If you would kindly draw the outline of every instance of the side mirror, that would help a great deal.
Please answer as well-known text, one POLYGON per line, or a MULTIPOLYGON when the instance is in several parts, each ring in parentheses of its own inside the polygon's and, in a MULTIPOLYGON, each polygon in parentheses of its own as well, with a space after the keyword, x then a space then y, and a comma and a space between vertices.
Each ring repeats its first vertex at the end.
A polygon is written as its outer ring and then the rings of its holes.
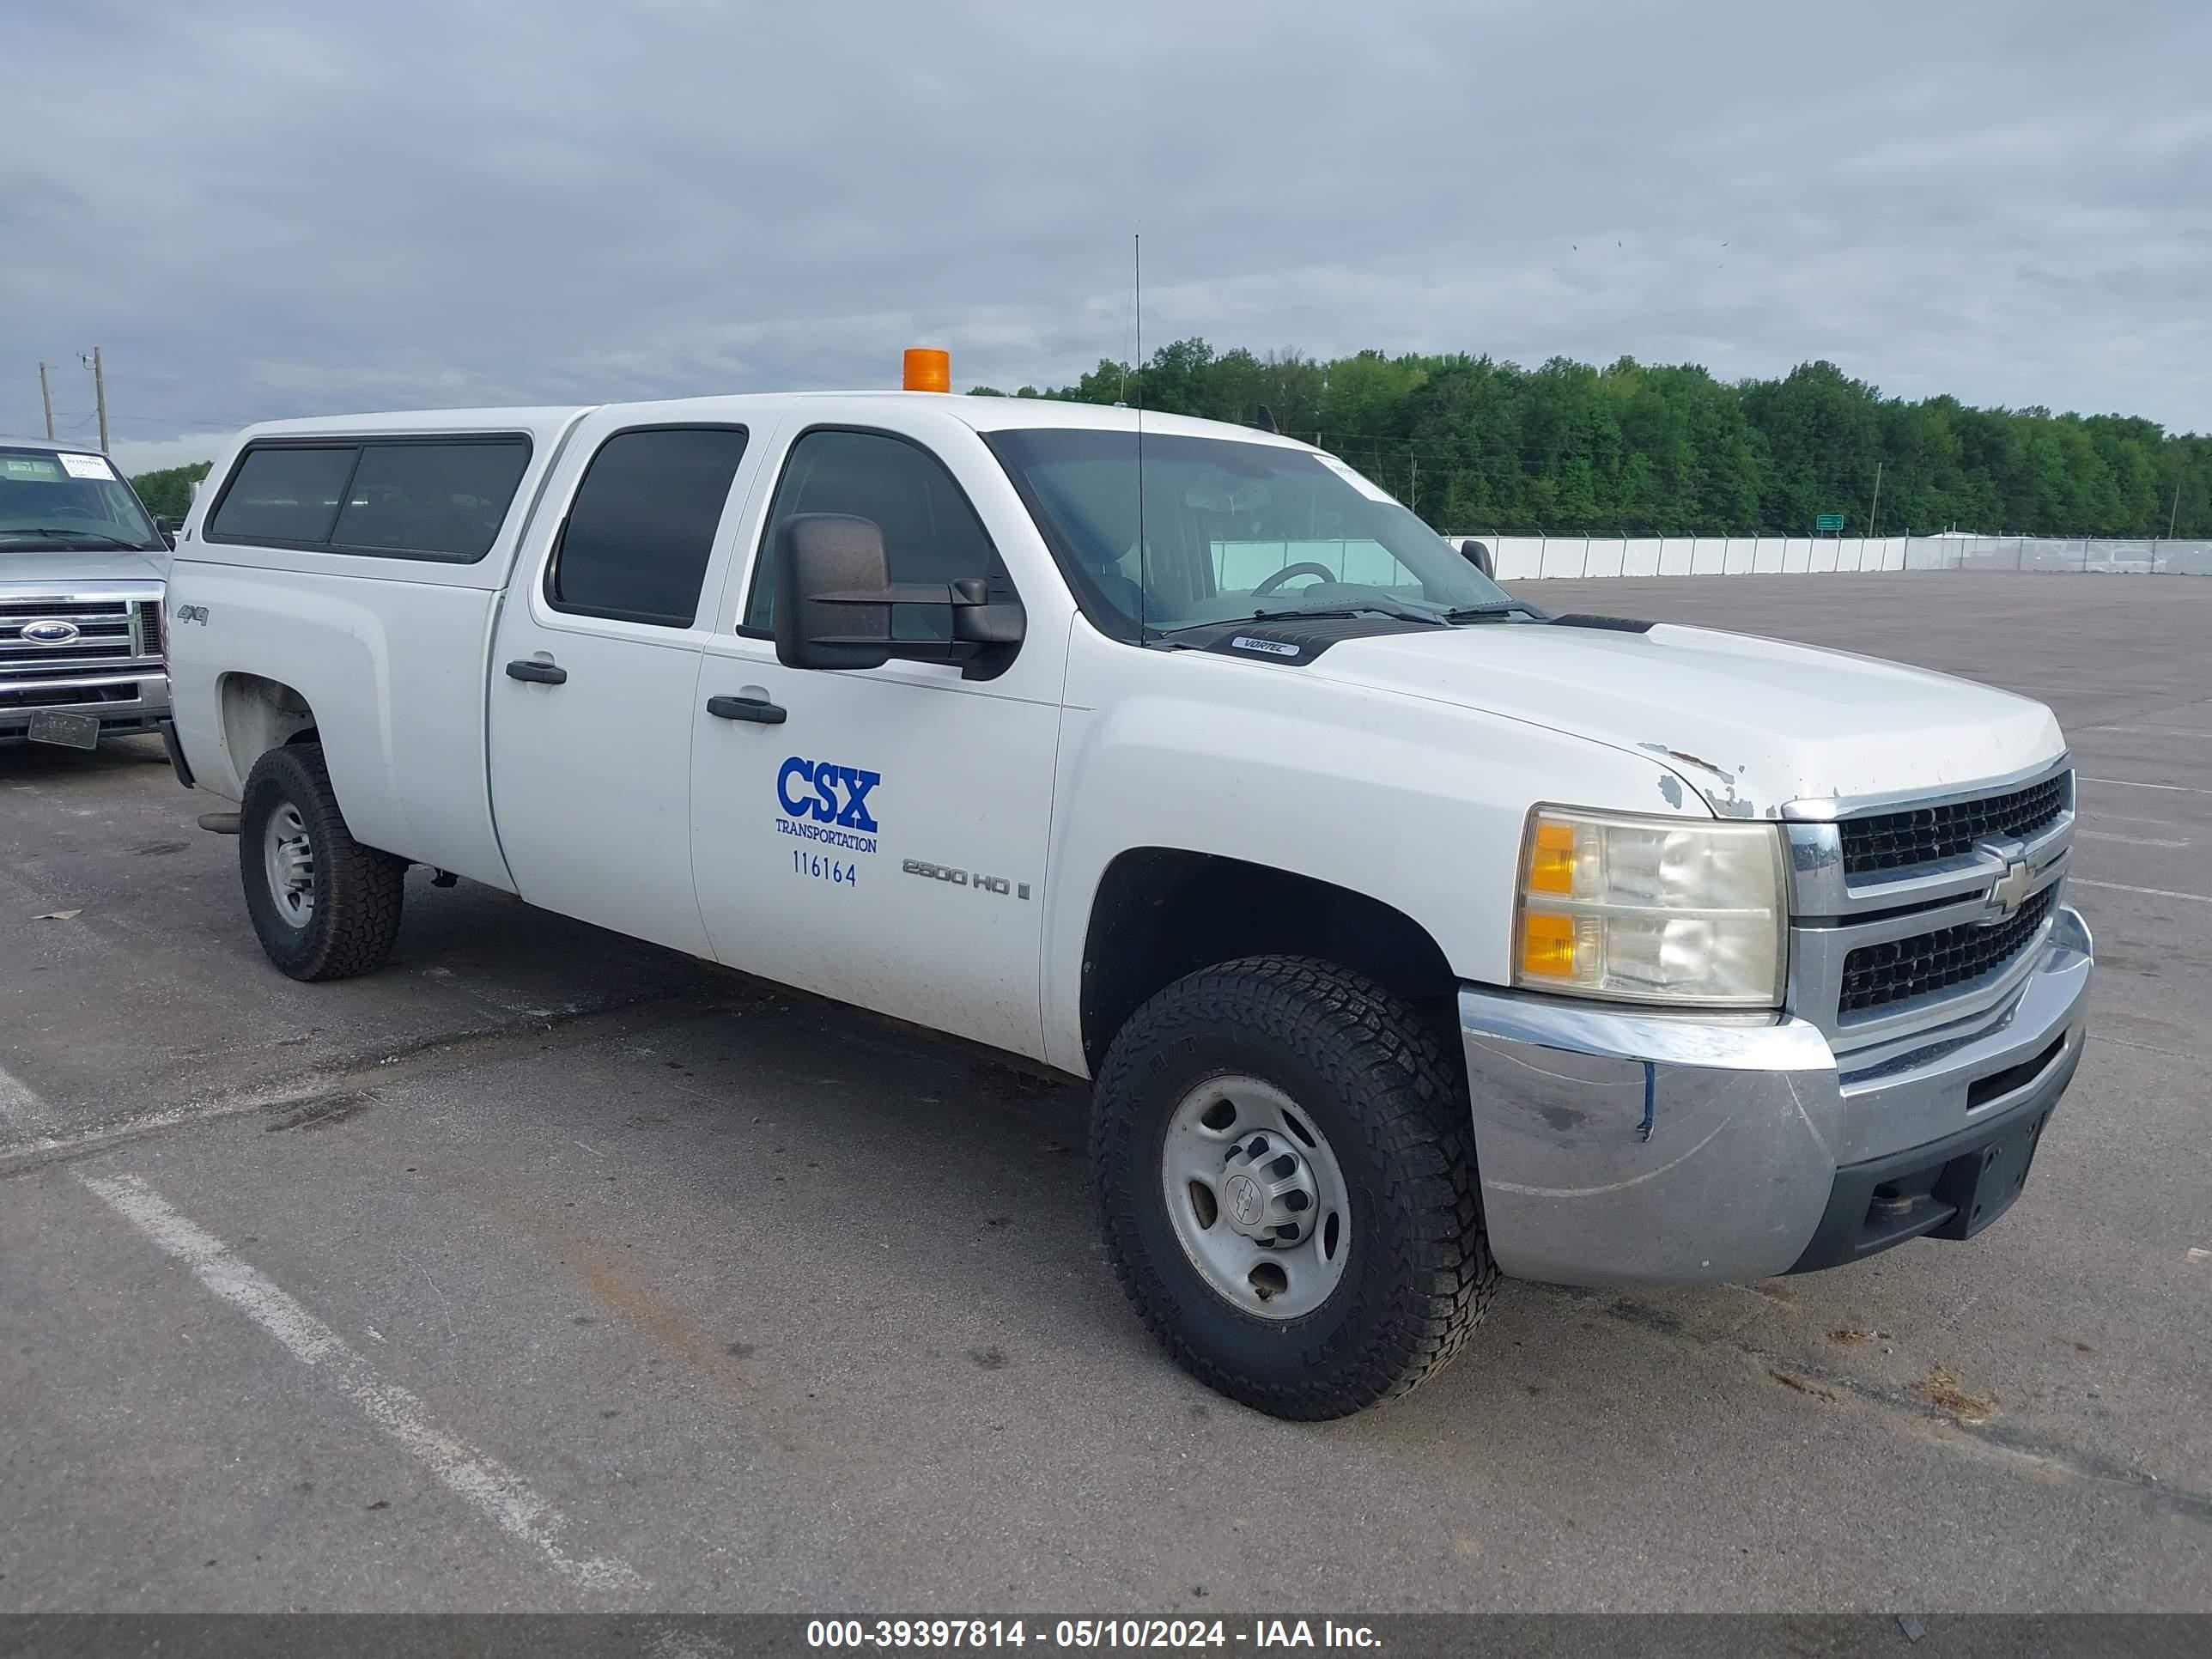
POLYGON ((154 527, 165 546, 173 550, 175 545, 175 532, 177 526, 174 521, 165 516, 158 516, 153 519, 154 527))
POLYGON ((793 516, 779 527, 775 544, 774 629, 778 660, 788 666, 808 669, 875 668, 890 659, 890 612, 888 600, 872 604, 854 603, 859 594, 886 589, 889 569, 879 526, 870 520, 847 515, 807 514, 793 516))
POLYGON ((880 526, 849 514, 797 514, 779 526, 775 549, 775 597, 774 628, 778 660, 788 666, 811 669, 873 668, 892 659, 961 663, 966 678, 987 678, 1002 670, 1025 635, 1025 616, 1018 601, 991 599, 986 581, 971 578, 946 585, 890 583, 880 526), (950 611, 948 638, 919 640, 894 638, 891 622, 893 605, 935 606, 950 611))
POLYGON ((1495 574, 1493 557, 1486 545, 1477 540, 1467 539, 1459 543, 1459 552, 1485 576, 1494 579, 1495 574))

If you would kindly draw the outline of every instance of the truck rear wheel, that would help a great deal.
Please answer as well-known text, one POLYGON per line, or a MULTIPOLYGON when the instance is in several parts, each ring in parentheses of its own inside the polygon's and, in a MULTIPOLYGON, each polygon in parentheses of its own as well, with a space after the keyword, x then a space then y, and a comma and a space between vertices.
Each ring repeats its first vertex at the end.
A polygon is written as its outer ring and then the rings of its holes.
POLYGON ((266 956, 285 974, 302 981, 333 980, 372 971, 387 960, 401 921, 406 860, 357 842, 344 825, 319 744, 300 744, 269 750, 255 763, 244 791, 238 840, 241 877, 250 916, 266 956))
POLYGON ((1182 1365, 1216 1390, 1262 1412, 1297 1420, 1338 1418, 1407 1391, 1451 1358, 1486 1310, 1499 1278, 1481 1226, 1471 1122, 1462 1073, 1413 1011, 1370 980, 1314 959, 1273 957, 1233 961, 1185 977, 1146 1003, 1115 1037, 1097 1080, 1091 1146, 1109 1247, 1122 1284, 1146 1322, 1182 1365))

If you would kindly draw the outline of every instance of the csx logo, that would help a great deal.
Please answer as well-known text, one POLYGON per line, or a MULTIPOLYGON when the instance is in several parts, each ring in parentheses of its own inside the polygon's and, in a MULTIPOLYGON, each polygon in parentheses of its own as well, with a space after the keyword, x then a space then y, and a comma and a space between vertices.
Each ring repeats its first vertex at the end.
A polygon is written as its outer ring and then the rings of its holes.
POLYGON ((782 763, 777 776, 778 801, 787 816, 872 833, 879 827, 866 805, 869 793, 880 781, 880 774, 792 756, 782 763))

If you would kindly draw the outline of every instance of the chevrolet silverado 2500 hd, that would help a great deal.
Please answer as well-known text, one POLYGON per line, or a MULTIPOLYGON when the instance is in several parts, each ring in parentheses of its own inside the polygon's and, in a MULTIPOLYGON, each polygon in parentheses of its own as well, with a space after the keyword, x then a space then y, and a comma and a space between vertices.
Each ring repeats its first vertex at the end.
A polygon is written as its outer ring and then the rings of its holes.
POLYGON ((2092 942, 2063 896, 2075 790, 2061 732, 2039 703, 1890 663, 1696 629, 1548 613, 1510 597, 1382 491, 1328 453, 1261 430, 1052 402, 885 392, 343 417, 246 430, 195 504, 170 589, 179 774, 235 803, 246 908, 272 962, 311 981, 374 969, 392 949, 410 862, 494 885, 551 910, 1043 1062, 1094 1084, 1092 1155, 1112 1259, 1141 1316, 1182 1364, 1231 1396, 1286 1417, 1340 1415, 1411 1388, 1462 1345, 1504 1273, 1572 1284, 1750 1279, 1849 1262, 1912 1237, 1973 1235, 2011 1204, 2081 1053, 2092 942))
POLYGON ((154 731, 169 710, 161 637, 162 594, 169 548, 128 484, 99 452, 52 442, 0 439, 0 746, 29 740, 90 750, 103 736, 154 731))

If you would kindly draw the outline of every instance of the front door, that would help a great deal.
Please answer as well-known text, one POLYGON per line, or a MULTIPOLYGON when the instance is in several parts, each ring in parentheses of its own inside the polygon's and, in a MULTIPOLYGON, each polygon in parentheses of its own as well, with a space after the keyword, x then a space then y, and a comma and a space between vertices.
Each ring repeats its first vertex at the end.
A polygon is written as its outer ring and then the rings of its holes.
MULTIPOLYGON (((1012 666, 994 680, 964 680, 957 665, 897 661, 872 671, 804 671, 781 666, 774 653, 771 549, 777 525, 796 513, 840 513, 868 518, 882 527, 892 582, 943 584, 973 576, 1010 586, 988 532, 951 470, 931 448, 886 432, 820 426, 793 440, 752 545, 752 578, 738 612, 746 631, 718 633, 707 641, 694 740, 693 858, 702 911, 717 956, 729 965, 1007 1049, 1041 1054, 1038 963, 1065 638, 1029 637, 1012 666)), ((917 638, 944 629, 945 617, 925 607, 896 609, 894 630, 917 638)))
POLYGON ((490 671, 490 771, 495 823, 516 890, 528 902, 702 957, 712 955, 691 880, 690 776, 692 724, 703 637, 702 593, 718 593, 729 538, 719 533, 726 513, 734 515, 750 479, 744 428, 722 425, 614 427, 611 415, 586 422, 548 490, 549 503, 572 491, 566 512, 547 519, 521 552, 497 631, 490 671))

